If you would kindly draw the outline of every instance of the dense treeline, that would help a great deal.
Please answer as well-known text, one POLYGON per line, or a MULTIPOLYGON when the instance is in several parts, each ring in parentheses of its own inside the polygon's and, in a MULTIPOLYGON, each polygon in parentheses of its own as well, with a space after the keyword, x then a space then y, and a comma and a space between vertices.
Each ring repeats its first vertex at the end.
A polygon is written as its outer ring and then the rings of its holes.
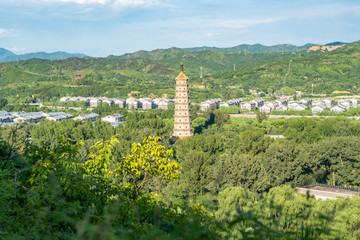
POLYGON ((11 239, 223 239, 356 239, 360 238, 359 219, 359 197, 348 200, 317 201, 309 196, 295 194, 292 187, 318 182, 341 186, 359 187, 360 143, 360 123, 346 118, 325 118, 260 119, 230 120, 228 115, 218 110, 201 113, 193 106, 193 125, 196 135, 172 144, 169 138, 171 134, 173 110, 159 110, 147 112, 124 112, 127 122, 115 128, 104 122, 78 122, 67 120, 57 123, 44 120, 39 124, 26 124, 14 127, 1 128, 0 163, 0 238, 11 239), (268 134, 283 134, 286 139, 271 139, 268 134), (150 136, 162 136, 161 140, 150 136))

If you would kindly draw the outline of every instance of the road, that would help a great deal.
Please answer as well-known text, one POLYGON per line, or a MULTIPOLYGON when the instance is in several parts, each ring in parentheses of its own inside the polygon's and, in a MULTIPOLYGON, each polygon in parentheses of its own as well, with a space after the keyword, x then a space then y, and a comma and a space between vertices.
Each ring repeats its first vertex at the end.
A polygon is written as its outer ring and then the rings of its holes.
MULTIPOLYGON (((285 119, 297 117, 305 117, 310 118, 314 117, 319 118, 325 118, 336 117, 334 116, 315 116, 317 115, 310 116, 306 116, 288 115, 268 115, 268 118, 272 119, 276 119, 285 118, 285 119)), ((230 114, 230 117, 233 118, 256 118, 256 114, 230 114)), ((354 116, 350 117, 346 117, 348 118, 358 120, 360 119, 360 116, 354 116)))

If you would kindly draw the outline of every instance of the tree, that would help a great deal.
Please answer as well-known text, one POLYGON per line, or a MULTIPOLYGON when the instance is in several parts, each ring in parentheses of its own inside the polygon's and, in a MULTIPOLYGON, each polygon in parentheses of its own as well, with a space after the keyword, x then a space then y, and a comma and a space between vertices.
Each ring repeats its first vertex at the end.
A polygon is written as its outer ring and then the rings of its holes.
POLYGON ((318 160, 328 173, 328 183, 334 185, 355 186, 359 186, 360 182, 359 173, 358 169, 360 168, 360 140, 356 137, 333 137, 328 139, 325 139, 317 144, 317 150, 315 153, 318 160))
POLYGON ((7 99, 3 98, 1 99, 0 100, 0 109, 2 109, 7 105, 8 101, 7 99))
POLYGON ((265 112, 256 112, 256 117, 259 123, 261 123, 268 118, 267 117, 267 116, 265 112))
MULTIPOLYGON (((314 198, 302 194, 296 195, 292 188, 287 186, 273 188, 266 194, 258 196, 252 194, 247 190, 240 188, 230 188, 225 190, 219 194, 219 209, 216 216, 224 219, 225 228, 224 235, 224 239, 310 239, 331 239, 329 235, 331 224, 331 218, 327 212, 318 212, 315 208, 318 203, 314 198)), ((335 232, 334 236, 338 235, 335 232)))
POLYGON ((129 178, 127 182, 131 192, 130 197, 135 200, 139 195, 145 184, 150 180, 156 176, 160 176, 164 179, 172 180, 177 178, 178 171, 180 167, 175 161, 170 159, 173 154, 172 149, 168 150, 163 146, 159 144, 160 138, 158 137, 145 137, 142 144, 138 143, 134 143, 131 150, 131 154, 121 160, 119 167, 115 170, 118 174, 116 176, 129 178))
POLYGON ((216 110, 213 110, 214 120, 215 124, 219 127, 225 124, 229 124, 231 123, 230 120, 230 115, 222 112, 222 111, 218 109, 214 109, 216 110))

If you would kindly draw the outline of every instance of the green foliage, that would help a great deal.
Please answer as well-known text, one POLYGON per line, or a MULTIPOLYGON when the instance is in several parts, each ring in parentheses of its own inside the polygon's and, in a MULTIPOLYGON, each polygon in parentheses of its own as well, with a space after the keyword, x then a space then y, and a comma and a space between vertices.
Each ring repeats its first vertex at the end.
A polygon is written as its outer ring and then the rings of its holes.
POLYGON ((267 117, 266 113, 262 112, 256 112, 256 117, 259 123, 262 123, 265 119, 266 121, 267 117))
POLYGON ((268 194, 256 197, 240 188, 231 189, 230 195, 225 196, 226 190, 220 194, 220 207, 218 213, 220 215, 232 212, 232 217, 227 222, 227 226, 229 230, 225 233, 225 238, 232 239, 328 239, 330 231, 330 224, 331 218, 322 213, 318 213, 316 209, 316 200, 304 195, 295 196, 294 190, 287 186, 271 189, 268 194), (230 201, 233 208, 229 210, 225 204, 230 201))
POLYGON ((145 184, 154 177, 159 176, 165 179, 172 180, 177 178, 178 169, 180 169, 180 167, 175 161, 171 161, 170 158, 172 155, 172 150, 166 150, 164 146, 160 145, 159 144, 160 137, 148 137, 143 140, 143 144, 138 144, 140 143, 133 144, 131 151, 132 154, 124 158, 121 162, 119 167, 115 171, 121 175, 129 176, 130 179, 128 183, 131 187, 132 194, 132 198, 135 199, 137 198, 145 184))
POLYGON ((358 59, 360 45, 358 41, 332 52, 312 52, 308 53, 302 52, 297 55, 293 55, 290 69, 289 66, 289 60, 285 60, 277 61, 255 66, 251 68, 243 69, 236 72, 227 72, 219 73, 213 76, 216 81, 224 85, 238 85, 244 89, 266 89, 270 84, 275 91, 279 90, 284 94, 294 94, 294 90, 306 92, 310 94, 312 91, 312 83, 314 86, 314 93, 321 93, 330 94, 334 91, 339 90, 344 90, 352 93, 357 92, 358 87, 357 83, 359 68, 359 57, 358 59))
POLYGON ((282 88, 278 91, 277 92, 278 94, 283 95, 295 95, 295 89, 293 89, 289 87, 284 87, 282 88))
MULTIPOLYGON (((359 122, 345 117, 327 118, 307 118, 273 119, 231 119, 220 110, 199 113, 197 107, 193 107, 193 127, 201 130, 193 136, 170 145, 169 137, 172 129, 173 109, 138 112, 123 111, 127 118, 124 124, 114 128, 108 124, 100 121, 94 123, 66 120, 57 123, 44 120, 39 123, 0 128, 0 238, 9 239, 335 239, 359 239, 359 198, 317 201, 312 197, 295 193, 292 188, 317 182, 356 188, 359 186, 360 144, 359 122), (269 134, 285 135, 283 139, 270 139, 269 134)), ((102 107, 101 112, 113 111, 112 107, 102 107)))

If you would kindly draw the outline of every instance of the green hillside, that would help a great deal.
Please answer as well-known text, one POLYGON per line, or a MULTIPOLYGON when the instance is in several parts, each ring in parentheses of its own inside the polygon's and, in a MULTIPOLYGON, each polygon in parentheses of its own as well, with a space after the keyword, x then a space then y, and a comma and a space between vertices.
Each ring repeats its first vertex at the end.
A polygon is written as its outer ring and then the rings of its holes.
POLYGON ((314 84, 314 93, 330 93, 336 90, 357 92, 360 69, 359 51, 360 49, 359 42, 354 42, 332 52, 316 52, 252 53, 225 52, 212 50, 195 52, 178 49, 156 50, 149 52, 142 51, 121 56, 110 56, 106 58, 74 58, 56 61, 35 59, 15 62, 0 63, 0 95, 10 101, 19 103, 32 100, 53 101, 62 96, 93 96, 126 97, 130 95, 137 97, 149 96, 154 97, 172 97, 174 93, 174 79, 179 72, 179 62, 184 62, 186 75, 190 78, 190 90, 191 100, 196 102, 215 97, 226 99, 245 96, 249 89, 256 89, 266 91, 270 88, 276 90, 286 87, 310 93, 312 84, 314 84), (203 78, 199 77, 200 67, 203 67, 203 78), (81 75, 82 79, 74 80, 74 75, 81 75), (233 71, 235 63, 236 71, 233 71))
POLYGON ((359 41, 347 45, 344 47, 331 52, 322 52, 318 51, 294 57, 290 60, 283 60, 269 63, 239 71, 233 72, 225 72, 214 75, 207 80, 224 86, 234 85, 240 88, 245 88, 266 89, 271 88, 276 90, 284 87, 288 87, 309 93, 311 92, 311 85, 314 84, 314 93, 330 93, 334 91, 347 91, 356 93, 360 86, 359 82, 360 78, 360 42, 359 41))
POLYGON ((159 84, 155 89, 160 89, 165 87, 170 88, 171 78, 166 76, 174 76, 174 70, 165 65, 153 62, 147 59, 119 60, 114 60, 99 58, 94 58, 82 59, 74 58, 61 61, 55 61, 35 59, 16 62, 11 62, 0 64, 0 95, 11 99, 24 98, 30 98, 34 95, 46 101, 63 96, 69 95, 90 96, 125 96, 129 92, 145 88, 150 82, 154 85, 159 84), (77 80, 73 80, 74 74, 81 74, 83 79, 77 80))
MULTIPOLYGON (((202 84, 199 75, 199 69, 202 65, 204 76, 208 76, 225 71, 233 70, 234 64, 237 69, 243 69, 274 61, 290 59, 295 55, 291 53, 264 53, 250 54, 213 51, 191 52, 179 49, 172 49, 168 50, 157 50, 150 52, 139 52, 118 57, 112 56, 105 58, 75 58, 55 61, 36 59, 14 62, 0 63, 0 94, 15 101, 36 97, 46 101, 68 95, 93 96, 126 97, 132 92, 135 97, 146 96, 159 97, 163 95, 170 97, 174 94, 173 88, 174 80, 179 70, 179 63, 184 61, 186 73, 191 79, 191 84, 202 84), (74 81, 73 76, 80 73, 84 79, 74 81)), ((206 90, 192 89, 194 100, 205 99, 209 97, 221 97, 222 93, 212 92, 206 90)))
POLYGON ((161 49, 150 51, 140 51, 133 53, 120 56, 109 56, 108 59, 128 59, 147 58, 159 63, 168 64, 171 66, 178 66, 180 61, 184 62, 186 68, 190 73, 189 75, 199 76, 199 68, 202 67, 205 75, 215 74, 214 73, 233 70, 234 64, 235 64, 236 69, 240 70, 259 65, 264 63, 292 58, 297 53, 289 52, 280 53, 276 52, 268 53, 255 53, 251 54, 245 53, 226 51, 227 52, 212 50, 200 51, 194 52, 176 48, 170 49, 161 49))

